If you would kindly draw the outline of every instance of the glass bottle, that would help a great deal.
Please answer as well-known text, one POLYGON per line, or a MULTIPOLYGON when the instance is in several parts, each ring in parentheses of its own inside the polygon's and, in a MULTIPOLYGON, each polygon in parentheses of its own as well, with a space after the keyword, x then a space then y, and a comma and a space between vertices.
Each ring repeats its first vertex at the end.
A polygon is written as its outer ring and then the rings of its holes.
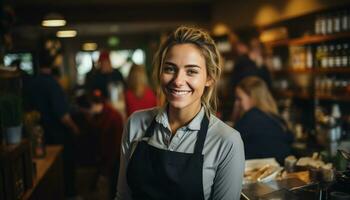
POLYGON ((341 31, 344 32, 349 31, 349 16, 348 11, 344 10, 341 15, 341 31))
POLYGON ((39 158, 45 157, 46 153, 45 148, 44 137, 44 133, 43 128, 39 125, 35 125, 37 126, 33 127, 33 139, 34 157, 39 158))
POLYGON ((340 32, 341 20, 341 13, 337 12, 339 13, 337 13, 334 15, 333 15, 332 19, 333 17, 333 33, 337 33, 340 32))
POLYGON ((327 34, 327 24, 326 17, 325 15, 321 15, 319 21, 320 19, 320 33, 324 35, 327 34))
POLYGON ((341 44, 337 44, 334 52, 334 66, 336 67, 340 67, 342 66, 341 62, 342 56, 341 58, 342 46, 341 44))
POLYGON ((332 34, 333 32, 333 16, 329 14, 328 16, 327 14, 326 20, 327 34, 332 34))
POLYGON ((333 67, 335 66, 335 59, 334 55, 335 47, 334 45, 330 45, 329 47, 328 58, 328 67, 332 68, 333 67))
POLYGON ((327 45, 323 45, 323 49, 322 47, 323 51, 322 51, 321 66, 323 68, 327 68, 328 66, 328 49, 327 45))
POLYGON ((309 45, 306 49, 306 67, 309 69, 311 69, 313 65, 313 60, 312 51, 312 47, 310 46, 309 45))
POLYGON ((341 63, 342 67, 348 67, 349 63, 348 56, 349 48, 348 50, 348 45, 347 43, 343 43, 343 47, 341 53, 341 63))
POLYGON ((316 35, 321 34, 321 17, 322 16, 318 15, 315 20, 315 30, 314 30, 316 35))
POLYGON ((323 50, 321 45, 318 45, 316 48, 315 60, 316 62, 315 64, 317 68, 321 68, 322 64, 321 66, 322 63, 321 61, 322 61, 323 52, 322 52, 323 50))

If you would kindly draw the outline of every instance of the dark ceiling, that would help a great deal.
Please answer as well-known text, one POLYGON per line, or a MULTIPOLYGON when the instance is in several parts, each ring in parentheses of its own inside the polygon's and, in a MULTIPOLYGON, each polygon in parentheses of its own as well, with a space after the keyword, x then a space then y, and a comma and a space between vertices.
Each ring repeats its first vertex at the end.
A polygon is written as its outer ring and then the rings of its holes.
POLYGON ((17 19, 19 25, 39 25, 44 16, 50 12, 57 12, 63 15, 67 20, 69 24, 90 23, 107 23, 112 22, 116 23, 135 22, 175 22, 183 21, 208 22, 211 18, 211 7, 212 3, 208 1, 178 1, 157 1, 153 0, 149 1, 130 1, 126 3, 128 1, 110 1, 112 0, 94 1, 90 0, 83 3, 83 1, 58 1, 61 2, 52 4, 45 1, 35 0, 30 2, 21 0, 17 0, 16 3, 12 3, 16 13, 17 19))
POLYGON ((13 35, 16 40, 16 48, 26 48, 26 46, 33 46, 33 44, 25 44, 31 42, 35 42, 44 35, 52 35, 59 29, 74 29, 78 31, 78 37, 72 42, 79 43, 81 41, 91 41, 105 40, 106 37, 113 35, 127 35, 133 37, 132 35, 138 35, 142 37, 149 34, 158 34, 161 32, 172 30, 176 27, 182 24, 191 24, 205 26, 209 24, 212 18, 213 0, 54 0, 8 0, 7 3, 13 7, 16 15, 16 24, 13 33, 13 35), (54 12, 61 14, 67 21, 67 25, 62 28, 44 28, 40 26, 42 19, 48 14, 54 12))

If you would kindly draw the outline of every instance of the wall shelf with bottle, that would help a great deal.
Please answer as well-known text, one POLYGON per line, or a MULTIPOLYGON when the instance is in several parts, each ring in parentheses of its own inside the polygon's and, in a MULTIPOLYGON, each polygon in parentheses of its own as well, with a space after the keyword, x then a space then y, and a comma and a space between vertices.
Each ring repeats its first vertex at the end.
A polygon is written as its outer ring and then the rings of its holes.
POLYGON ((280 46, 297 45, 307 45, 320 43, 327 42, 340 39, 345 39, 350 37, 350 32, 344 32, 340 33, 337 33, 329 35, 308 35, 298 38, 289 39, 285 39, 274 41, 264 42, 265 45, 271 48, 280 46))
POLYGON ((299 93, 289 90, 287 91, 276 91, 275 94, 276 97, 289 98, 295 98, 307 100, 311 100, 311 99, 315 98, 319 100, 334 101, 341 101, 350 102, 350 95, 339 95, 325 94, 321 93, 313 95, 308 93, 299 93))
POLYGON ((312 95, 308 94, 310 93, 302 92, 295 92, 291 90, 283 90, 278 91, 275 91, 275 96, 279 97, 292 98, 305 99, 307 100, 312 98, 312 95))
MULTIPOLYGON (((348 5, 336 8, 332 8, 286 20, 264 27, 259 27, 260 33, 260 38, 267 50, 273 82, 272 83, 273 94, 280 103, 280 107, 286 107, 283 102, 288 101, 289 116, 287 117, 294 125, 301 124, 304 130, 312 135, 318 133, 319 124, 316 111, 321 109, 327 115, 331 116, 332 107, 335 105, 339 106, 343 118, 350 118, 350 75, 350 3, 348 5)), ((342 139, 346 136, 350 139, 350 123, 344 121, 342 129, 346 132, 338 141, 342 139)), ((285 113, 282 108, 281 113, 285 113)))
POLYGON ((288 67, 290 68, 284 69, 271 71, 272 73, 277 74, 283 74, 294 73, 299 74, 305 73, 322 74, 348 74, 346 73, 350 74, 350 67, 334 68, 329 68, 313 69, 309 69, 305 67, 304 67, 301 69, 293 69, 292 67, 288 67))

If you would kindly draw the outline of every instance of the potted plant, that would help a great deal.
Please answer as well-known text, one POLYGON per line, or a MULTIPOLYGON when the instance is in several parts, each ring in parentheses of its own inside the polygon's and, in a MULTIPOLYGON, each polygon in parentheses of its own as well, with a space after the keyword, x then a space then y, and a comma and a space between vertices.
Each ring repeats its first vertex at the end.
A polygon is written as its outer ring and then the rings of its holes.
POLYGON ((22 100, 20 96, 13 94, 4 94, 0 96, 0 126, 4 133, 4 138, 7 143, 11 144, 15 144, 20 142, 22 137, 22 100))

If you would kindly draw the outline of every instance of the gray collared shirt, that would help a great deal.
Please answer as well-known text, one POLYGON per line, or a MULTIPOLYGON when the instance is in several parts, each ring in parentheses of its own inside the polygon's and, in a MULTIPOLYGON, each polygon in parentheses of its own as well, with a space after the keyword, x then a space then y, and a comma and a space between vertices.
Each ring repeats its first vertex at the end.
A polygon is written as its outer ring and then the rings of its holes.
MULTIPOLYGON (((211 196, 213 200, 235 200, 240 198, 245 161, 243 144, 239 132, 230 127, 213 115, 210 116, 208 131, 202 153, 204 154, 203 173, 203 187, 204 195, 206 200, 211 196)), ((128 120, 127 124, 124 129, 121 147, 120 167, 116 200, 132 200, 131 192, 127 184, 126 177, 126 170, 133 151, 140 140, 144 140, 143 136, 146 130, 155 116, 156 122, 154 133, 148 140, 148 144, 161 149, 172 151, 187 153, 193 153, 197 137, 197 133, 200 129, 201 121, 205 114, 204 106, 201 110, 190 123, 183 127, 179 128, 171 140, 172 135, 165 107, 150 109, 134 113, 128 120)))

